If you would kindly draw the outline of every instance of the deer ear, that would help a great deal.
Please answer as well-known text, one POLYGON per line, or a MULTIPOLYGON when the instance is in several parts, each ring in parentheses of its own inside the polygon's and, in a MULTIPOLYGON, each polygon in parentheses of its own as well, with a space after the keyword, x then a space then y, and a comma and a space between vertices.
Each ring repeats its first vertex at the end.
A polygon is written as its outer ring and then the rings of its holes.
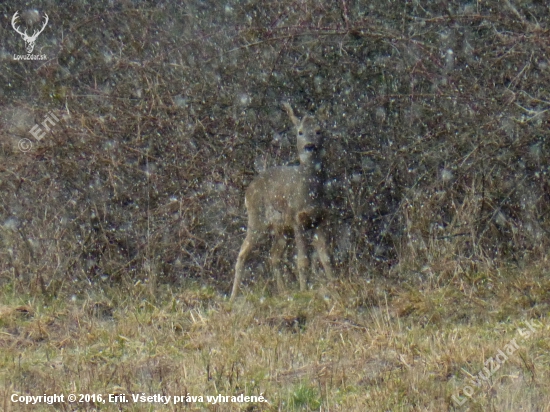
POLYGON ((283 106, 286 111, 288 114, 292 122, 295 126, 298 126, 300 123, 300 121, 295 115, 292 108, 288 102, 283 102, 283 106))

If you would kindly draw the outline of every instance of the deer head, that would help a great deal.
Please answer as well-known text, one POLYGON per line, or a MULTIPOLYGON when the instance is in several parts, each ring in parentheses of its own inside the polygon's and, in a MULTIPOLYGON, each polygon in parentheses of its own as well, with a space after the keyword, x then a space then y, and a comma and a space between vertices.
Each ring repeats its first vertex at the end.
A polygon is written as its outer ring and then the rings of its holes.
POLYGON ((17 21, 19 17, 18 10, 12 18, 12 26, 16 32, 21 35, 26 44, 26 50, 28 54, 32 54, 35 44, 35 42, 38 36, 45 28, 49 20, 48 14, 44 14, 45 19, 42 28, 39 30, 35 30, 32 36, 27 35, 26 30, 23 33, 17 26, 17 21))

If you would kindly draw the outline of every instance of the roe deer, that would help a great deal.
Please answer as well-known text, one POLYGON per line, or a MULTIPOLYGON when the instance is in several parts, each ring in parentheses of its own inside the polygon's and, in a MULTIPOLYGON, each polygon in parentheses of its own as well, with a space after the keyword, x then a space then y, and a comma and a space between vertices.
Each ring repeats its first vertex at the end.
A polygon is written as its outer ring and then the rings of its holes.
POLYGON ((267 169, 253 180, 246 191, 245 200, 248 216, 247 235, 242 245, 236 262, 234 283, 230 300, 233 301, 237 294, 244 270, 244 264, 252 248, 258 244, 260 239, 272 231, 274 238, 270 253, 272 269, 275 275, 278 289, 281 293, 284 288, 280 267, 280 262, 287 245, 287 233, 293 230, 297 248, 297 264, 301 291, 306 290, 308 263, 305 230, 310 228, 315 229, 312 242, 317 252, 327 277, 333 278, 331 262, 328 251, 326 237, 322 227, 326 212, 323 193, 324 175, 322 164, 322 148, 323 138, 321 129, 315 118, 307 115, 300 120, 295 116, 289 103, 284 103, 284 107, 296 129, 297 137, 297 149, 300 162, 299 166, 284 166, 267 169))

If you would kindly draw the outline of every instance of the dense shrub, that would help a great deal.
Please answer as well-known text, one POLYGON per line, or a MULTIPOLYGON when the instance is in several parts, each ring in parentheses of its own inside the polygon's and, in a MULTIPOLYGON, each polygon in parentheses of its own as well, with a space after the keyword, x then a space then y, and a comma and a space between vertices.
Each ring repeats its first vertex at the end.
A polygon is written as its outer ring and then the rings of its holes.
POLYGON ((243 201, 244 188, 263 167, 295 161, 291 124, 281 108, 281 101, 290 101, 299 114, 318 113, 330 137, 327 150, 328 175, 327 188, 333 207, 333 242, 342 275, 363 276, 429 268, 448 275, 485 265, 492 267, 542 257, 548 244, 548 108, 550 104, 547 18, 550 7, 543 1, 426 2, 374 1, 189 1, 183 2, 43 1, 40 12, 49 14, 49 25, 36 41, 35 53, 46 54, 47 61, 15 61, 12 54, 24 53, 24 42, 9 25, 15 9, 3 3, 0 7, 4 22, 0 29, 1 160, 0 167, 0 279, 29 282, 51 293, 103 279, 157 280, 168 283, 195 276, 227 290, 246 222, 243 201), (40 142, 28 133, 50 113, 61 119, 40 142), (32 141, 32 150, 23 153, 17 146, 23 137, 32 141))

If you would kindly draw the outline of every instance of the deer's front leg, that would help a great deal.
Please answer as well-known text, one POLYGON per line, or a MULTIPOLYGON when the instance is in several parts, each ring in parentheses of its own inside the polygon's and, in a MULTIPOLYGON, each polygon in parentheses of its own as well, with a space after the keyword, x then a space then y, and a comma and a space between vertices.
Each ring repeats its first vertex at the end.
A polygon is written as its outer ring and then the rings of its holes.
POLYGON ((283 294, 284 290, 284 285, 281 272, 280 263, 284 252, 286 248, 286 240, 284 234, 281 233, 276 235, 273 242, 270 253, 272 270, 275 274, 278 292, 283 294))
POLYGON ((303 291, 307 290, 307 277, 308 263, 307 250, 305 238, 303 228, 300 224, 296 224, 294 228, 296 245, 297 247, 297 263, 299 276, 300 290, 303 291))
POLYGON ((333 273, 330 255, 328 251, 327 242, 325 234, 323 230, 319 226, 315 233, 312 241, 313 245, 317 251, 319 257, 324 269, 325 273, 328 278, 332 280, 334 278, 333 273))

